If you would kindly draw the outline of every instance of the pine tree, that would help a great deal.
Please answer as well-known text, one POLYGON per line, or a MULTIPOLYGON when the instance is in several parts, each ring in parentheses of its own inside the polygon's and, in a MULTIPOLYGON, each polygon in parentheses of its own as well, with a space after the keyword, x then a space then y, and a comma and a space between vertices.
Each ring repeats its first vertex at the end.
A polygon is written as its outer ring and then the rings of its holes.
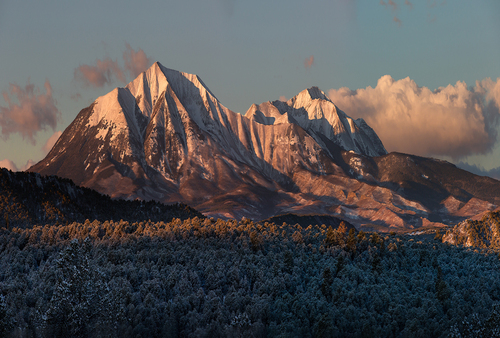
POLYGON ((356 251, 357 238, 356 237, 355 229, 350 229, 349 232, 346 243, 349 251, 354 254, 356 251))
POLYGON ((335 232, 332 227, 333 226, 329 226, 326 233, 326 237, 324 242, 327 247, 332 245, 336 245, 336 236, 335 232))

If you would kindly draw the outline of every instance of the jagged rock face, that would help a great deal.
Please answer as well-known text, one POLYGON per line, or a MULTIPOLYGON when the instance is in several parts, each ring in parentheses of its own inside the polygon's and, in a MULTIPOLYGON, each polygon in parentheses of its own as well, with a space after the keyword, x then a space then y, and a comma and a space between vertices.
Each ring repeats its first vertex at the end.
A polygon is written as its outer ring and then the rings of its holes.
MULTIPOLYGON (((439 215, 438 221, 460 211, 456 204, 464 205, 474 196, 492 203, 497 202, 465 189, 453 187, 433 189, 441 194, 428 204, 407 178, 396 181, 387 166, 405 173, 410 172, 395 159, 404 156, 388 154, 375 132, 361 119, 353 120, 334 105, 322 91, 315 87, 305 90, 287 102, 275 101, 252 106, 244 116, 224 107, 197 76, 168 69, 157 62, 124 88, 117 88, 82 110, 62 135, 45 159, 32 167, 30 171, 70 178, 76 183, 116 197, 186 203, 211 216, 261 219, 287 212, 340 215, 355 225, 371 223, 383 226, 414 227, 422 225, 424 220, 439 215), (458 204, 450 200, 440 203, 450 196, 456 197, 458 204)), ((489 204, 473 203, 475 209, 489 204)))
MULTIPOLYGON (((166 202, 183 201, 196 205, 205 203, 211 199, 244 190, 259 190, 259 194, 270 194, 277 191, 292 191, 297 190, 290 176, 295 170, 307 170, 319 174, 341 172, 340 168, 329 159, 328 155, 314 139, 298 125, 289 123, 273 126, 257 123, 224 107, 197 76, 168 69, 156 63, 124 88, 118 88, 99 98, 89 107, 83 110, 66 130, 46 158, 30 170, 46 174, 54 174, 72 179, 78 184, 90 187, 115 197, 154 199, 166 202)), ((254 206, 257 211, 262 206, 254 206)), ((233 216, 234 210, 227 214, 233 216)))
POLYGON ((316 87, 312 87, 303 91, 293 98, 286 102, 278 101, 269 102, 258 105, 253 105, 247 112, 245 116, 262 124, 271 125, 276 125, 284 123, 292 123, 300 126, 311 135, 322 148, 328 151, 330 156, 334 156, 335 149, 330 149, 329 145, 334 144, 343 150, 350 151, 369 156, 379 156, 388 154, 377 135, 366 123, 363 119, 354 120, 337 108, 323 92, 316 87))

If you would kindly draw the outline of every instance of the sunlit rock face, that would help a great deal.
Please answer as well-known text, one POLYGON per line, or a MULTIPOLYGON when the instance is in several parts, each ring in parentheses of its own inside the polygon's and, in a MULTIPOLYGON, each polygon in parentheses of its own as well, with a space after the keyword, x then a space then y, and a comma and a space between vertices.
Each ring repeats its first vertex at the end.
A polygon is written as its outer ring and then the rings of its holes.
POLYGON ((444 162, 403 154, 387 153, 376 133, 362 119, 354 120, 341 110, 318 88, 314 87, 305 90, 286 102, 276 101, 253 105, 243 116, 224 107, 198 76, 165 68, 157 62, 124 88, 117 88, 98 99, 82 111, 64 132, 46 158, 29 170, 47 175, 58 175, 116 198, 155 200, 167 203, 184 202, 211 216, 260 219, 283 213, 339 215, 353 224, 386 228, 411 228, 428 224, 451 223, 474 212, 493 208, 500 204, 497 195, 500 188, 498 181, 473 175, 444 162))
POLYGON ((379 156, 388 154, 377 135, 366 123, 363 119, 354 120, 337 108, 333 102, 317 87, 312 87, 301 92, 296 96, 286 102, 279 101, 267 102, 260 105, 253 105, 244 116, 260 123, 270 125, 276 125, 284 123, 294 123, 305 129, 312 138, 333 156, 335 149, 329 149, 330 142, 345 150, 369 156, 379 156))

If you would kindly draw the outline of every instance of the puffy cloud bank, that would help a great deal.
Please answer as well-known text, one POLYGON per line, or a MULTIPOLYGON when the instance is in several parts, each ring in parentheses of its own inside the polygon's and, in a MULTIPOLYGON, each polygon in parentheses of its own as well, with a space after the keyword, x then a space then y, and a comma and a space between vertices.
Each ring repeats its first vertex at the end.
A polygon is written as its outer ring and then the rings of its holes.
POLYGON ((379 79, 376 88, 369 87, 352 91, 347 88, 333 89, 329 91, 329 96, 338 107, 354 118, 363 118, 378 134, 388 151, 396 151, 426 156, 449 156, 456 160, 472 154, 484 154, 489 152, 497 140, 497 130, 500 114, 500 78, 495 81, 488 79, 477 81, 474 87, 468 87, 463 81, 434 90, 424 87, 420 87, 410 78, 395 80, 387 74, 379 79))
POLYGON ((125 73, 129 73, 133 79, 148 68, 152 61, 145 53, 142 49, 135 50, 126 42, 126 49, 123 53, 123 58, 125 65, 123 68, 119 65, 118 61, 107 58, 103 60, 97 59, 93 65, 84 64, 74 69, 74 79, 79 82, 87 86, 98 87, 102 87, 107 84, 111 84, 115 79, 123 83, 126 83, 125 73))
POLYGON ((35 144, 35 136, 38 131, 44 130, 48 127, 55 129, 61 114, 57 108, 55 99, 52 96, 52 88, 48 80, 44 83, 45 94, 40 93, 40 90, 32 84, 28 84, 23 88, 16 84, 10 84, 10 88, 8 92, 3 92, 4 99, 7 104, 7 107, 0 106, 0 122, 1 134, 4 139, 8 139, 11 134, 17 133, 21 134, 23 138, 27 139, 33 144, 35 144))

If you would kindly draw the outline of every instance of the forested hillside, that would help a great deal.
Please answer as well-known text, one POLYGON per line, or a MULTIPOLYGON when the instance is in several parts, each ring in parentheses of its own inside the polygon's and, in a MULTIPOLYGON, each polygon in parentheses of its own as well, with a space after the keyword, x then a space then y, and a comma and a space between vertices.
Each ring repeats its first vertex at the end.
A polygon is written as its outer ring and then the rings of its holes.
POLYGON ((500 248, 500 211, 492 212, 487 213, 479 220, 474 220, 468 219, 458 224, 452 229, 448 230, 443 237, 443 241, 455 245, 462 245, 468 247, 489 248, 499 250, 500 248))
POLYGON ((245 220, 241 222, 194 218, 185 221, 155 222, 98 221, 58 225, 36 226, 31 229, 2 229, 0 235, 0 337, 318 337, 402 337, 495 336, 499 317, 494 305, 500 302, 500 261, 495 251, 475 251, 449 245, 436 240, 421 241, 409 236, 357 232, 344 226, 337 229, 323 225, 306 226, 268 223, 260 224, 245 220))
POLYGON ((13 172, 1 167, 0 169, 0 227, 31 227, 36 224, 67 224, 73 222, 83 222, 87 219, 109 220, 121 220, 134 221, 138 220, 169 221, 174 218, 185 219, 195 217, 203 217, 203 215, 192 208, 182 204, 166 205, 153 201, 146 202, 142 201, 112 200, 109 196, 101 194, 91 189, 76 186, 71 180, 53 176, 42 176, 36 173, 20 172, 13 172))

